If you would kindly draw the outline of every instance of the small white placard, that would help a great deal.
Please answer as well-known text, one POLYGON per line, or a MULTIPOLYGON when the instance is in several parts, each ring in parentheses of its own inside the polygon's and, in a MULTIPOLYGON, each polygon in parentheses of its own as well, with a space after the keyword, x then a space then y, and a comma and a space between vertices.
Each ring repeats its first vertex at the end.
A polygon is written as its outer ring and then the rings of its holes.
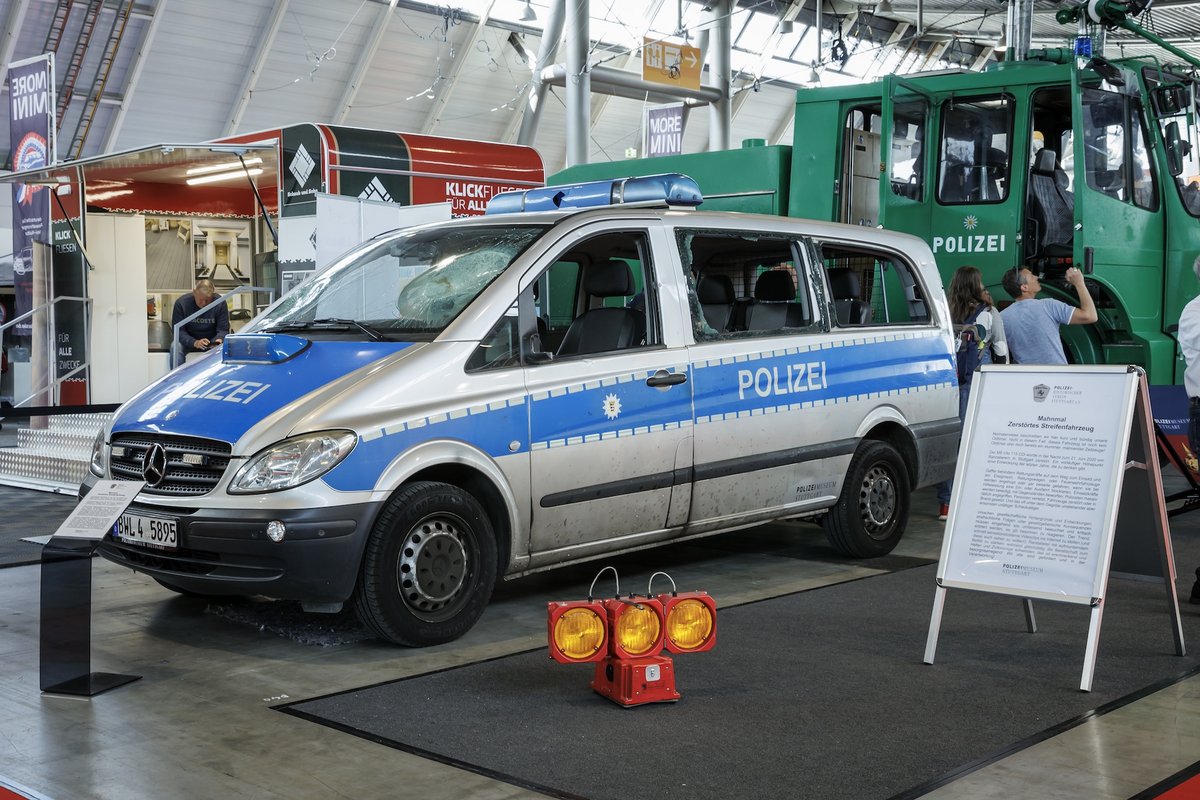
POLYGON ((111 530, 115 522, 144 487, 146 483, 138 481, 127 481, 105 480, 98 482, 63 522, 54 535, 73 538, 99 540, 111 530))

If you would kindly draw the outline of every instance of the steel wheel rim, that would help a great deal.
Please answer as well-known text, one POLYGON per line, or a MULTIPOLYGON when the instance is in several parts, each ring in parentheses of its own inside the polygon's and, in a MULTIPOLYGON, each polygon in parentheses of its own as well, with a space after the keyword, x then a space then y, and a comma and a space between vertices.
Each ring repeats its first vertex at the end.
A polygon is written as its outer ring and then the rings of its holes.
POLYGON ((471 565, 469 555, 467 526, 461 518, 446 514, 437 514, 425 518, 412 527, 404 537, 398 554, 396 581, 398 593, 407 607, 420 615, 439 615, 463 599, 471 565))
POLYGON ((876 465, 866 472, 860 491, 860 508, 864 529, 873 538, 885 537, 894 520, 898 501, 898 495, 894 478, 891 472, 881 465, 876 465))

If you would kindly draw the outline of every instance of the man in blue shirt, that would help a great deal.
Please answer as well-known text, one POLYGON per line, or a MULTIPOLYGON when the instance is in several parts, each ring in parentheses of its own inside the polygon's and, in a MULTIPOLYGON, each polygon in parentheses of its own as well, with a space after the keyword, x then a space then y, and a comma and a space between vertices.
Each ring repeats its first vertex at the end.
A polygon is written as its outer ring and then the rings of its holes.
POLYGON ((1075 290, 1079 300, 1079 308, 1074 307, 1055 299, 1035 297, 1042 290, 1038 278, 1029 269, 1011 270, 1005 273, 1002 282, 1005 289, 1014 299, 1013 303, 1002 311, 1001 315, 1008 342, 1011 361, 1020 364, 1039 364, 1064 365, 1068 363, 1061 342, 1059 326, 1094 323, 1098 318, 1094 302, 1085 285, 1082 273, 1073 267, 1066 270, 1065 279, 1075 290))
POLYGON ((172 327, 201 309, 207 310, 188 322, 180 328, 178 336, 179 349, 173 352, 173 367, 183 363, 187 353, 205 351, 220 344, 229 332, 228 310, 225 303, 220 301, 211 280, 201 279, 196 284, 192 293, 178 298, 173 307, 171 321, 172 327))

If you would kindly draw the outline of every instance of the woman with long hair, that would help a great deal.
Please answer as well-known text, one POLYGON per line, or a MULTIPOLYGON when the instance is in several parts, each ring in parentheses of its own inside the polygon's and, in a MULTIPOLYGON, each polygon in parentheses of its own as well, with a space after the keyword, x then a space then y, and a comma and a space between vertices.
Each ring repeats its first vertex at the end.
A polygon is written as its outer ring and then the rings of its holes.
MULTIPOLYGON (((980 365, 1007 361, 1007 344, 1000 315, 983 283, 980 271, 977 267, 965 265, 958 268, 952 277, 948 291, 949 307, 958 345, 956 356, 959 387, 959 418, 963 421, 975 367, 980 365)), ((937 495, 939 506, 938 519, 943 521, 947 518, 952 487, 952 479, 938 484, 937 495)))

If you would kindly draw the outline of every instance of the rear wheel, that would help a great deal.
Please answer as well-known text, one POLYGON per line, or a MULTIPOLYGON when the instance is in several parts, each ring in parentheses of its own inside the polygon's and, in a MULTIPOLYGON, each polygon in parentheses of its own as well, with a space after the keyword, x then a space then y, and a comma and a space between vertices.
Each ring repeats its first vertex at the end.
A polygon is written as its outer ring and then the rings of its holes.
POLYGON ((910 492, 907 472, 901 457, 891 445, 880 441, 864 441, 853 456, 841 494, 836 505, 829 510, 824 521, 824 529, 829 542, 843 555, 860 558, 877 557, 891 552, 900 540, 906 528, 910 505, 910 492))
POLYGON ((394 643, 409 646, 437 645, 458 638, 474 625, 488 603, 497 575, 497 546, 491 524, 477 499, 463 490, 445 483, 416 482, 401 489, 382 511, 370 535, 352 603, 361 622, 376 636, 394 643))

